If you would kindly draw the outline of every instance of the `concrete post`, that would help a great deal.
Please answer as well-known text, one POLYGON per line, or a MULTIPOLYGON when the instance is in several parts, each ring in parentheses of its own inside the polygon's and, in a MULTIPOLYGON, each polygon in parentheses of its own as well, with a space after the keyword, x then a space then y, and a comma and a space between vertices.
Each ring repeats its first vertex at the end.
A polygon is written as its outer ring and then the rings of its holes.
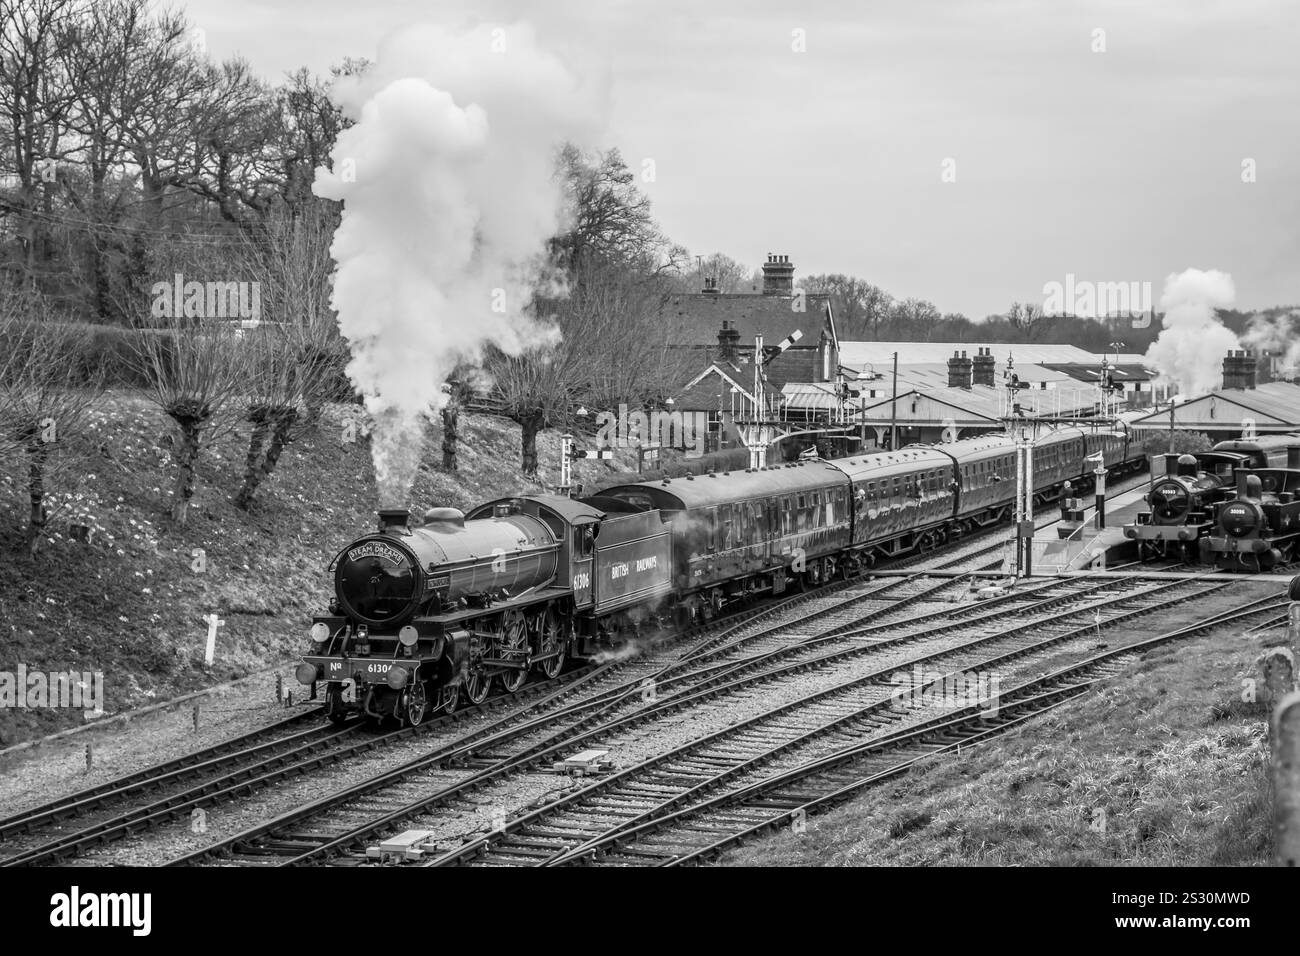
POLYGON ((1295 662, 1293 653, 1286 647, 1274 647, 1262 657, 1261 664, 1265 694, 1265 699, 1268 704, 1277 704, 1288 694, 1297 690, 1295 676, 1295 662))
POLYGON ((1274 709, 1271 739, 1275 815, 1274 820, 1275 852, 1278 865, 1292 867, 1300 866, 1300 692, 1292 691, 1274 709))

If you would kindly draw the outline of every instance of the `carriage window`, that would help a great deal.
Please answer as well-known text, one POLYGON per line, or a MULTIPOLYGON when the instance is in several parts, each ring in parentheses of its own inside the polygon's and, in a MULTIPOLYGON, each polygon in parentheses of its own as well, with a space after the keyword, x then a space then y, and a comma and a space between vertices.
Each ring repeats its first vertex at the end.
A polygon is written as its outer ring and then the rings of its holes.
POLYGON ((705 520, 707 524, 707 545, 710 551, 716 549, 717 543, 717 518, 716 509, 712 509, 705 514, 705 520))

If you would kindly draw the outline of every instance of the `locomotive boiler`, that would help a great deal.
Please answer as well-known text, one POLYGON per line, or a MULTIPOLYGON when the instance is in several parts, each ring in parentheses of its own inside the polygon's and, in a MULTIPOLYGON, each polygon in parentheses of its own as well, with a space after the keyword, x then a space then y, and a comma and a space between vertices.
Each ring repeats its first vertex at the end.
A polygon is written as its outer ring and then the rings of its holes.
POLYGON ((326 711, 337 720, 358 709, 375 719, 391 714, 408 723, 420 723, 432 707, 453 708, 463 686, 470 700, 482 701, 494 676, 511 690, 521 684, 531 657, 525 620, 509 618, 504 608, 527 606, 529 596, 544 592, 554 581, 559 559, 558 539, 538 517, 516 513, 493 514, 470 522, 456 509, 438 508, 426 512, 422 526, 411 528, 406 510, 381 510, 378 531, 355 540, 338 553, 331 565, 335 594, 327 613, 314 618, 311 652, 305 655, 296 675, 303 684, 326 683, 326 711), (358 700, 345 707, 342 686, 351 681, 358 700), (467 625, 481 615, 488 618, 481 630, 467 625))
POLYGON ((1300 444, 1289 448, 1287 468, 1269 468, 1237 471, 1236 497, 1218 506, 1214 530, 1200 542, 1203 556, 1222 570, 1256 572, 1269 570, 1294 560, 1297 556, 1300 544, 1300 444))

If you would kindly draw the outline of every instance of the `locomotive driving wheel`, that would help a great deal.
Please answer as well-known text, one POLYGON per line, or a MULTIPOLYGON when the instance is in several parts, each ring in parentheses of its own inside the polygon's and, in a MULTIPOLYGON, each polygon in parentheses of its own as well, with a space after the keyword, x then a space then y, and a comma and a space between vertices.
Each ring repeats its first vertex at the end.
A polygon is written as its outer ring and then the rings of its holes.
MULTIPOLYGON (((526 621, 521 611, 511 611, 504 614, 497 652, 500 658, 523 665, 527 665, 528 653, 528 638, 526 621)), ((514 693, 522 687, 527 678, 527 666, 522 666, 502 671, 497 677, 502 687, 508 693, 514 693)))
POLYGON ((438 709, 444 713, 449 714, 454 713, 458 706, 460 693, 460 686, 455 684, 449 684, 440 689, 440 700, 438 709))
POLYGON ((537 656, 545 658, 534 665, 548 680, 557 677, 565 665, 565 639, 562 625, 552 609, 547 607, 535 620, 537 652, 537 656))
POLYGON ((463 683, 464 695, 469 702, 476 705, 480 704, 487 698, 491 683, 491 677, 483 672, 482 667, 472 666, 463 683))

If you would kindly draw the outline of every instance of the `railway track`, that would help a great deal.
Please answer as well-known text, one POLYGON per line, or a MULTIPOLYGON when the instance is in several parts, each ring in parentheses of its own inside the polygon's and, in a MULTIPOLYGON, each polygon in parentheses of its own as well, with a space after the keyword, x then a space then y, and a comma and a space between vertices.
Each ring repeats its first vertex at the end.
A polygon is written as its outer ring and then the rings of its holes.
POLYGON ((622 710, 634 710, 664 693, 677 693, 701 678, 696 674, 702 664, 720 653, 790 628, 789 614, 800 613, 804 621, 845 612, 881 592, 901 592, 893 599, 899 606, 921 600, 937 590, 954 586, 951 579, 907 590, 916 580, 910 576, 879 583, 850 582, 797 596, 744 616, 691 646, 678 659, 600 693, 529 721, 510 726, 503 723, 456 741, 373 778, 364 781, 191 854, 174 862, 189 865, 208 861, 228 853, 235 857, 285 852, 304 842, 281 834, 315 816, 338 810, 381 789, 403 786, 431 770, 458 765, 483 766, 460 784, 436 790, 433 800, 446 802, 505 774, 521 770, 541 756, 548 755, 585 726, 622 710), (520 740, 527 742, 507 759, 484 762, 481 754, 520 740), (252 855, 240 849, 256 847, 252 855))
MULTIPOLYGON (((827 792, 840 799, 857 787, 906 771, 916 760, 998 734, 1086 691, 1096 681, 1115 674, 1150 645, 1286 606, 1268 597, 1242 610, 1215 616, 1189 627, 1096 656, 999 693, 994 704, 984 701, 905 724, 897 702, 915 700, 915 694, 946 686, 954 674, 970 673, 959 667, 910 685, 872 695, 861 682, 832 708, 824 694, 814 695, 820 708, 799 721, 789 705, 626 769, 510 822, 498 833, 426 861, 421 865, 563 865, 582 861, 633 865, 694 860, 757 830, 803 818, 827 792)), ((985 669, 1060 641, 1059 634, 980 661, 985 669)))
MULTIPOLYGON (((0 862, 8 866, 48 863, 175 819, 194 808, 220 803, 413 735, 451 726, 467 717, 520 702, 514 698, 497 698, 417 727, 372 734, 355 724, 339 726, 321 723, 316 708, 207 749, 94 787, 0 820, 0 840, 22 843, 21 836, 36 837, 0 862), (91 822, 42 842, 38 839, 66 821, 90 815, 91 822)), ((398 769, 397 779, 434 764, 481 763, 482 750, 546 730, 534 751, 542 753, 571 732, 645 697, 647 681, 655 694, 680 693, 700 679, 709 679, 736 665, 742 646, 759 647, 766 654, 777 654, 788 641, 774 635, 789 625, 766 624, 805 606, 804 624, 827 617, 833 631, 873 601, 887 601, 898 611, 960 584, 963 579, 927 582, 922 572, 865 587, 861 580, 833 583, 754 610, 742 609, 703 628, 705 636, 673 662, 565 707, 544 718, 524 719, 529 712, 555 704, 568 693, 554 693, 469 734, 434 748, 429 755, 398 769)), ((977 534, 941 554, 912 555, 888 564, 895 571, 924 561, 934 571, 978 560, 1005 549, 1005 542, 983 543, 988 534, 977 534)), ((528 686, 523 693, 541 694, 551 683, 528 686)), ((595 670, 606 672, 623 668, 622 661, 595 670)), ((560 677, 560 682, 580 679, 585 671, 560 677)), ((497 766, 498 774, 520 768, 497 766)))
MULTIPOLYGON (((868 788, 908 772, 921 759, 951 753, 996 737, 1088 692, 1096 684, 1125 671, 1146 649, 1221 625, 1241 621, 1288 606, 1283 601, 1264 606, 1256 606, 1212 617, 1200 623, 1102 653, 1006 691, 996 714, 963 712, 938 718, 894 736, 864 744, 786 770, 727 793, 720 794, 636 828, 607 836, 559 863, 651 864, 673 866, 703 863, 754 836, 796 822, 848 800, 868 788)), ((1285 623, 1285 614, 1275 620, 1285 623)))
MULTIPOLYGON (((51 802, 0 821, 10 846, 21 833, 41 838, 0 857, 0 867, 48 864, 178 818, 196 808, 210 806, 399 741, 453 727, 469 718, 521 703, 525 706, 457 739, 460 744, 571 694, 610 671, 611 665, 591 665, 551 680, 531 684, 512 697, 499 696, 420 725, 372 732, 360 718, 338 725, 322 722, 291 734, 261 741, 270 727, 51 802), (66 832, 49 832, 62 821, 91 814, 97 809, 107 809, 107 814, 66 832), (527 699, 551 691, 535 701, 527 699)), ((273 725, 275 729, 321 717, 317 708, 273 725)))
MULTIPOLYGON (((524 772, 616 732, 627 732, 671 713, 735 699, 743 694, 763 696, 763 685, 784 677, 875 653, 885 646, 916 642, 928 634, 902 623, 878 625, 903 630, 892 642, 880 641, 878 633, 871 641, 813 659, 771 667, 771 653, 710 673, 695 681, 689 692, 638 704, 632 711, 592 725, 599 712, 533 739, 506 754, 480 748, 460 756, 474 761, 469 773, 446 769, 446 760, 426 763, 424 776, 368 781, 214 846, 174 861, 182 865, 210 861, 217 853, 232 861, 254 863, 360 862, 355 853, 368 841, 446 808, 459 808, 462 815, 474 792, 505 777, 524 772), (739 677, 741 670, 758 672, 739 677), (369 795, 366 804, 357 800, 369 795)), ((1010 633, 1004 618, 1023 614, 1024 606, 1007 602, 999 612, 983 611, 979 620, 992 631, 966 643, 973 644, 1006 641, 1010 633)), ((953 653, 952 647, 927 655, 895 660, 877 669, 871 677, 851 680, 833 690, 874 683, 903 666, 953 653)), ((1089 590, 1107 589, 1123 593, 1087 606, 1087 610, 1132 599, 1131 591, 1144 589, 1140 583, 1110 581, 1089 590)), ((1039 602, 1040 617, 1023 625, 1021 630, 1057 619, 1062 595, 1039 602)), ((1137 610, 1108 612, 1110 620, 1153 609, 1149 606, 1137 610)), ((1186 592, 1189 583, 1179 580, 1163 587, 1186 592)), ((1039 647, 1069 639, 1070 634, 1059 634, 1039 647)), ((1081 590, 1077 583, 1057 583, 1069 590, 1081 590)), ((1011 656, 1026 652, 1020 647, 1011 656)))
MULTIPOLYGON (((162 824, 198 807, 209 806, 350 757, 424 733, 451 728, 467 719, 511 707, 544 690, 578 680, 598 668, 590 666, 564 674, 552 682, 531 683, 513 697, 500 695, 426 722, 418 727, 386 730, 377 734, 366 728, 360 718, 338 725, 325 721, 321 707, 311 707, 278 722, 169 761, 151 766, 0 819, 0 846, 5 850, 0 866, 32 865, 57 861, 91 847, 162 824), (106 813, 74 830, 53 835, 66 821, 96 816, 96 810, 106 813)), ((738 609, 733 615, 696 630, 691 637, 716 631, 724 636, 751 623, 774 617, 849 586, 843 581, 755 610, 738 609)), ((520 714, 509 714, 485 729, 456 741, 455 753, 479 737, 489 739, 520 714)), ((640 684, 635 678, 593 698, 587 705, 616 700, 640 684)), ((625 660, 598 667, 600 673, 629 669, 625 660)), ((527 704, 520 715, 559 699, 554 694, 540 702, 527 704)), ((712 639, 706 636, 688 654, 707 646, 712 639)))

